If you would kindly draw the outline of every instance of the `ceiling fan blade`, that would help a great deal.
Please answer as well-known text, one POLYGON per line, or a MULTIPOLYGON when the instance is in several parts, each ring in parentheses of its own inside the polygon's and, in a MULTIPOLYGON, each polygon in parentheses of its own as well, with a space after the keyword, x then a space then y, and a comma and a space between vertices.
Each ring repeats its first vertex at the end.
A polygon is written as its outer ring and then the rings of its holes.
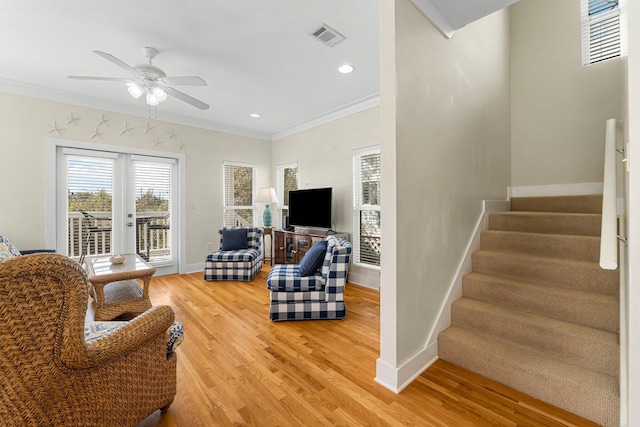
POLYGON ((205 80, 197 76, 171 76, 169 77, 162 77, 162 82, 168 85, 175 85, 196 86, 208 86, 205 80))
POLYGON ((209 107, 209 105, 182 92, 174 88, 170 87, 164 87, 163 89, 169 94, 197 108, 203 110, 207 110, 209 107))
POLYGON ((73 76, 71 75, 67 77, 71 79, 84 80, 90 80, 107 81, 128 82, 133 82, 134 80, 127 78, 108 77, 86 76, 73 76))
POLYGON ((137 76, 141 76, 141 74, 138 70, 122 61, 114 56, 108 53, 96 50, 94 50, 94 54, 95 53, 107 60, 115 64, 124 69, 137 76))

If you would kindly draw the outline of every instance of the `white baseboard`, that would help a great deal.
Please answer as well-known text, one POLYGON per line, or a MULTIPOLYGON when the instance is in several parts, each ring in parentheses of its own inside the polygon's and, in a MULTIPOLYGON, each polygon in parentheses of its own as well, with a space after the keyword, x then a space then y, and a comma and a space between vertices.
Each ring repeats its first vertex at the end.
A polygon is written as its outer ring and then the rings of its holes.
POLYGON ((437 321, 431 331, 427 340, 426 347, 435 346, 437 356, 437 336, 451 325, 451 306, 454 301, 462 297, 462 277, 472 271, 472 254, 480 248, 480 235, 482 231, 487 229, 488 214, 494 212, 509 211, 511 207, 509 201, 495 200, 485 200, 483 203, 483 209, 476 222, 476 225, 467 245, 465 252, 459 263, 455 276, 449 287, 447 297, 441 306, 437 321))
POLYGON ((558 196, 585 195, 602 194, 603 190, 603 182, 592 182, 590 183, 564 184, 543 185, 535 186, 522 186, 510 187, 509 191, 510 197, 533 197, 558 196))
POLYGON ((196 264, 190 264, 186 266, 186 274, 190 273, 199 272, 203 272, 204 270, 204 263, 198 263, 196 264))
POLYGON ((397 369, 387 364, 379 358, 376 364, 376 377, 374 380, 381 385, 395 393, 399 393, 406 387, 438 359, 437 354, 437 349, 425 348, 397 369))
POLYGON ((364 287, 376 290, 380 290, 380 282, 379 277, 375 278, 363 275, 357 273, 349 272, 348 277, 348 282, 364 287))
POLYGON ((451 304, 462 296, 462 277, 472 271, 472 255, 480 246, 480 237, 481 231, 485 230, 488 214, 494 212, 510 211, 511 204, 509 200, 484 200, 483 208, 476 222, 475 228, 470 238, 465 251, 460 261, 454 278, 450 285, 446 298, 441 305, 437 320, 429 334, 424 348, 399 368, 394 368, 380 359, 377 360, 377 374, 375 381, 392 391, 398 393, 408 385, 438 359, 438 349, 437 336, 451 325, 451 304))

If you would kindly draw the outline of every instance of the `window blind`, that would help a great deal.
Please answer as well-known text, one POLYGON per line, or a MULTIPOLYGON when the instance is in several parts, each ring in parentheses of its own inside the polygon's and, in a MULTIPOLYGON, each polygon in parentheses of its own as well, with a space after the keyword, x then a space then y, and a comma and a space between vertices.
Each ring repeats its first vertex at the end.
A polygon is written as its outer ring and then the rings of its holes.
POLYGON ((366 265, 380 266, 381 241, 380 228, 380 194, 381 174, 380 151, 379 146, 368 149, 356 151, 354 155, 354 252, 355 262, 366 265))
POLYGON ((225 227, 247 227, 253 225, 253 205, 254 181, 255 167, 248 165, 244 165, 225 162, 223 166, 223 190, 224 204, 223 221, 225 227))
MULTIPOLYGON (((86 226, 111 227, 114 169, 114 160, 110 158, 101 158, 67 155, 67 166, 68 227, 67 253, 70 257, 79 256, 82 251, 83 240, 86 236, 86 226), (89 220, 85 220, 81 211, 86 212, 96 218, 89 220)), ((111 243, 111 232, 107 231, 97 236, 93 236, 91 249, 89 253, 110 253, 111 243)))
POLYGON ((619 0, 581 0, 582 14, 582 34, 583 56, 583 66, 588 66, 598 62, 617 57, 622 56, 626 54, 626 44, 623 42, 619 0))

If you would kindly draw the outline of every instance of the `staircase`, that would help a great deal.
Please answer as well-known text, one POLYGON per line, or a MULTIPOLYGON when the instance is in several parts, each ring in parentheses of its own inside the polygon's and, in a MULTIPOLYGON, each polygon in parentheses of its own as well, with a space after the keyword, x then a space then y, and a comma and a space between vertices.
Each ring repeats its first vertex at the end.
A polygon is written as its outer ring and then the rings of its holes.
POLYGON ((452 304, 452 325, 438 336, 439 354, 441 358, 605 426, 619 426, 619 272, 603 270, 598 265, 602 196, 575 196, 567 197, 513 198, 512 211, 490 214, 488 230, 481 233, 481 248, 472 255, 473 271, 463 278, 463 297, 452 304))

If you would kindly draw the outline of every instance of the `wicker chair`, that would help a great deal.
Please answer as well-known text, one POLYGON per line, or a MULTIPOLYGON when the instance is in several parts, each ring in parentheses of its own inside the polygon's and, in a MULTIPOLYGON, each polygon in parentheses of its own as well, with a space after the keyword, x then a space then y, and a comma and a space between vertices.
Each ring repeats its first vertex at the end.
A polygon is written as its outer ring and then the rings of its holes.
POLYGON ((165 333, 174 321, 174 314, 169 306, 155 306, 107 336, 92 342, 85 342, 83 334, 87 304, 87 280, 85 272, 77 262, 57 254, 36 254, 9 259, 0 263, 0 393, 0 417, 2 425, 15 426, 134 426, 158 409, 167 410, 176 393, 176 353, 167 354, 165 333))

